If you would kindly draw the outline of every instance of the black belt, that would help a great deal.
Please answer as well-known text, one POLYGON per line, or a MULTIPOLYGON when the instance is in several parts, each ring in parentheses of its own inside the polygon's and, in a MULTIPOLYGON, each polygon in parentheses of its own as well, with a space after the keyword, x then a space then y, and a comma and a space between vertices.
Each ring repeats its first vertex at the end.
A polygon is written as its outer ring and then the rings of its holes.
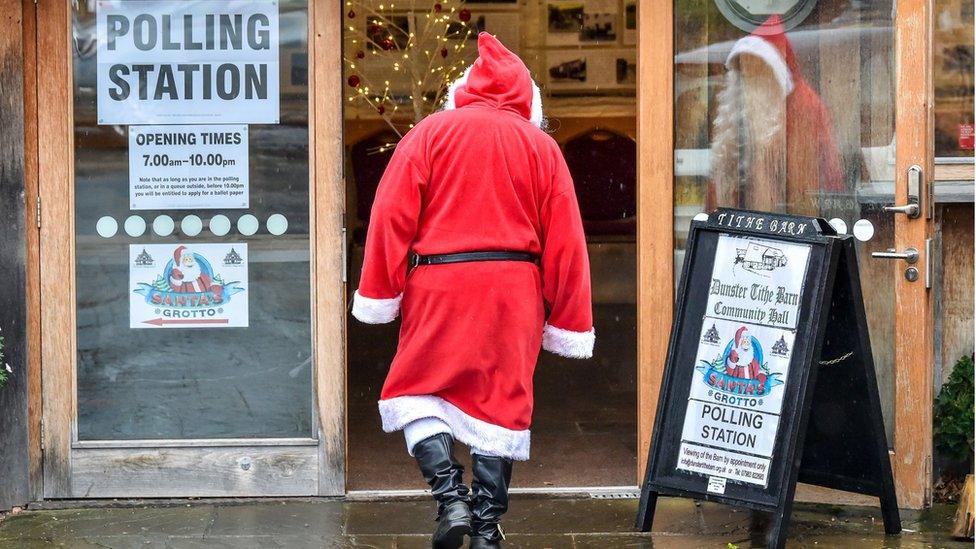
POLYGON ((490 261, 511 261, 538 262, 538 257, 534 254, 523 252, 497 251, 477 251, 471 252, 431 255, 413 255, 410 261, 410 265, 414 267, 422 265, 435 265, 467 262, 490 261))

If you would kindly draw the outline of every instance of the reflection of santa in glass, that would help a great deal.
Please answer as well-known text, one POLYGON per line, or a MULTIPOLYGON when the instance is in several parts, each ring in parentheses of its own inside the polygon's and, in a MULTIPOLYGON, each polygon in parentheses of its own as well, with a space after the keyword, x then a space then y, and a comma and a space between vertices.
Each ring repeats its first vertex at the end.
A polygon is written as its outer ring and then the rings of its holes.
POLYGON ((845 184, 840 152, 836 143, 829 111, 817 93, 803 76, 797 57, 778 15, 773 15, 750 35, 737 40, 728 55, 723 89, 717 95, 711 147, 711 180, 706 201, 707 209, 724 206, 812 215, 820 214, 820 196, 843 191, 845 184))
POLYGON ((744 325, 736 331, 733 349, 729 353, 726 359, 726 373, 731 376, 742 379, 754 379, 758 380, 760 384, 764 384, 766 380, 766 374, 762 372, 759 362, 755 357, 754 351, 752 347, 752 336, 744 325))
POLYGON ((203 292, 211 291, 215 298, 220 300, 222 288, 219 284, 214 284, 210 276, 203 272, 193 253, 185 246, 178 246, 174 252, 174 265, 170 273, 170 284, 174 292, 184 293, 203 292))

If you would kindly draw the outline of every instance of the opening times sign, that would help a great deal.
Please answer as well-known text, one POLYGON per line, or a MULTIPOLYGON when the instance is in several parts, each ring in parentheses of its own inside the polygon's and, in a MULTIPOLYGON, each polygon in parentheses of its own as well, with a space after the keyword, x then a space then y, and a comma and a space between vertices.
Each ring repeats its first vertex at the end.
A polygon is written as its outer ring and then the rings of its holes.
POLYGON ((178 1, 99 0, 96 5, 97 61, 97 107, 99 124, 156 124, 279 123, 279 28, 277 1, 246 0, 230 2, 212 0, 178 1))
POLYGON ((767 486, 795 339, 803 281, 808 267, 810 245, 720 234, 709 285, 706 311, 701 328, 693 375, 680 442, 677 469, 710 476, 709 491, 723 494, 726 480, 767 486))
POLYGON ((152 126, 129 126, 129 178, 130 208, 134 210, 191 209, 222 209, 245 208, 249 207, 249 180, 248 127, 244 125, 150 125, 152 126))

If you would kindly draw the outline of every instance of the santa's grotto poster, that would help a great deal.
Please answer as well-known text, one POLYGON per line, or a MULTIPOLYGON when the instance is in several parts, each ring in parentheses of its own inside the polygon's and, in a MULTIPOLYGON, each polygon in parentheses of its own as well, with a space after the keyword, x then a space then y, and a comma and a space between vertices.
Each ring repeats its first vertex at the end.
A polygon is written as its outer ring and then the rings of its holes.
POLYGON ((133 244, 129 248, 130 296, 130 329, 163 328, 202 328, 247 327, 249 319, 248 302, 248 252, 246 243, 177 244, 133 244))

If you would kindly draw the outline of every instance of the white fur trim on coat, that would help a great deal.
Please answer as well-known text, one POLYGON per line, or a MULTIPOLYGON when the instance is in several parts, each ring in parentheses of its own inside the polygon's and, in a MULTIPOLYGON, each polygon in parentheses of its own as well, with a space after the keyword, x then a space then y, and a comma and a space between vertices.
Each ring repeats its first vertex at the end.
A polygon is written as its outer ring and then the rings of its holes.
POLYGON ((789 95, 793 89, 793 80, 789 69, 779 50, 769 42, 759 37, 750 35, 739 39, 734 45, 727 58, 726 67, 730 69, 733 59, 743 54, 750 54, 758 57, 769 66, 783 91, 784 95, 789 95))
MULTIPOLYGON (((537 84, 533 80, 533 92, 530 110, 530 122, 536 127, 542 129, 544 122, 544 116, 541 96, 541 92, 537 84)), ((456 107, 455 96, 456 90, 466 83, 468 77, 473 65, 471 65, 465 70, 461 76, 450 84, 446 95, 446 99, 443 106, 443 110, 454 110, 456 107)))
POLYGON ((453 110, 456 108, 455 97, 456 90, 461 86, 465 84, 473 65, 469 65, 462 74, 462 75, 450 84, 447 91, 446 100, 443 107, 444 110, 453 110))
POLYGON ((576 332, 558 328, 547 323, 544 327, 542 345, 543 349, 564 357, 584 359, 592 357, 595 340, 595 333, 594 328, 587 332, 576 332))
POLYGON ((401 429, 412 421, 427 417, 436 417, 449 425, 455 439, 466 445, 477 448, 496 456, 523 461, 529 459, 531 430, 512 430, 472 417, 442 398, 432 395, 404 396, 378 401, 384 431, 393 432, 401 429))
POLYGON ((357 289, 353 298, 352 315, 360 321, 369 324, 380 324, 392 322, 398 315, 402 298, 402 293, 394 298, 382 299, 370 298, 361 295, 357 289))

